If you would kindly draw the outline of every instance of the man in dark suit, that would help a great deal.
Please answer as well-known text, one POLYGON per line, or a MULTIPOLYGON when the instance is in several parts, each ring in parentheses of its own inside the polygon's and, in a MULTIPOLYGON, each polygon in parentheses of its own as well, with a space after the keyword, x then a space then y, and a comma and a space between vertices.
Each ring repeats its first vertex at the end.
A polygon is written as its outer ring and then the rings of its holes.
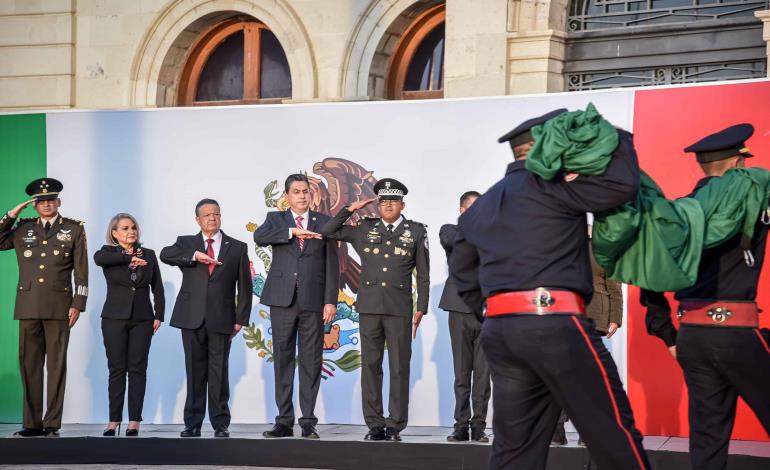
MULTIPOLYGON (((446 281, 438 307, 449 312, 449 326, 455 375, 454 390, 456 403, 454 415, 455 421, 453 433, 446 438, 450 442, 458 442, 472 440, 478 442, 489 442, 485 433, 488 404, 490 397, 490 379, 488 365, 481 346, 481 330, 482 324, 479 316, 480 312, 474 312, 459 296, 454 280, 450 276, 446 281), (471 415, 471 400, 473 414, 471 415)), ((453 243, 458 231, 455 224, 444 224, 439 231, 440 242, 446 253, 448 262, 452 252, 453 243)), ((463 213, 482 195, 475 191, 468 191, 461 195, 459 213, 463 213)))
POLYGON ((351 243, 361 258, 360 286, 356 302, 356 309, 360 314, 362 370, 362 402, 364 418, 369 430, 365 440, 380 440, 401 441, 400 432, 407 426, 408 412, 411 344, 423 315, 427 312, 429 286, 429 259, 426 227, 421 223, 406 219, 401 213, 405 206, 403 198, 408 188, 394 179, 384 178, 375 185, 374 190, 378 196, 381 218, 365 218, 356 226, 344 225, 352 213, 377 199, 360 201, 344 208, 320 230, 322 235, 351 243), (389 417, 383 417, 382 392, 382 364, 386 341, 388 346, 390 378, 389 417), (415 269, 417 282, 416 309, 412 294, 412 273, 415 269))
POLYGON ((181 329, 185 355, 187 382, 187 394, 184 413, 185 427, 180 437, 199 437, 206 409, 206 394, 208 390, 209 418, 217 437, 229 437, 230 414, 228 405, 229 395, 228 362, 232 338, 249 322, 252 294, 247 245, 226 235, 220 230, 221 216, 219 204, 213 199, 203 199, 196 206, 196 221, 202 230, 198 234, 178 237, 176 243, 162 250, 160 256, 164 263, 179 267, 183 274, 183 281, 174 307, 170 325, 181 329))
POLYGON ((285 211, 268 213, 266 220, 254 233, 254 241, 260 246, 271 246, 273 257, 261 298, 261 303, 270 306, 275 380, 275 398, 279 411, 274 428, 262 434, 268 438, 293 436, 294 410, 292 401, 296 350, 298 336, 299 396, 302 416, 299 420, 303 438, 318 439, 314 409, 321 379, 324 327, 335 319, 339 284, 339 264, 336 251, 337 241, 325 240, 313 230, 329 221, 329 216, 309 210, 310 192, 307 176, 294 173, 285 180, 285 197, 291 209, 285 211))
POLYGON ((52 178, 41 178, 30 183, 25 189, 31 199, 17 206, 0 219, 0 250, 15 249, 19 268, 19 276, 14 314, 14 318, 19 321, 19 349, 20 371, 24 389, 23 404, 23 428, 14 435, 25 437, 40 436, 58 436, 62 418, 65 389, 67 348, 71 329, 85 308, 88 292, 88 263, 85 231, 83 222, 61 216, 58 211, 61 201, 58 196, 63 187, 62 183, 52 178), (17 218, 28 204, 32 204, 40 217, 33 218, 17 218), (44 363, 47 371, 47 407, 43 416, 44 363), (74 290, 72 283, 74 273, 74 290))

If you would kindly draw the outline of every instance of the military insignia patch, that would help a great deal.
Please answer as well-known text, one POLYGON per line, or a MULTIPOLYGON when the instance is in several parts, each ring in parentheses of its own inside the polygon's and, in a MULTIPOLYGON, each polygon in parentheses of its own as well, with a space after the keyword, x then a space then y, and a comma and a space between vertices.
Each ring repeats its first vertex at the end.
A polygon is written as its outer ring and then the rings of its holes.
POLYGON ((30 250, 25 250, 23 254, 25 258, 30 258, 32 255, 32 251, 30 250))
POLYGON ((60 232, 56 234, 56 236, 57 240, 62 241, 72 241, 72 237, 71 230, 60 230, 60 232))

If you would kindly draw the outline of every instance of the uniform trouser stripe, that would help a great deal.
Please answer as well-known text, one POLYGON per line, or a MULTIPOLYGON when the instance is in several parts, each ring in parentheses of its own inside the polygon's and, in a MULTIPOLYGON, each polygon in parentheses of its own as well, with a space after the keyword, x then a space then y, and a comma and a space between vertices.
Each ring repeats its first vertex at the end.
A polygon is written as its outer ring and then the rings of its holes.
POLYGON ((759 330, 760 329, 754 329, 754 331, 759 339, 765 350, 769 355, 770 353, 770 347, 763 336, 759 330))
POLYGON ((630 433, 622 424, 618 407, 610 385, 607 373, 601 361, 588 336, 576 316, 571 316, 572 319, 586 343, 593 356, 596 363, 601 373, 614 413, 616 422, 627 438, 640 469, 645 470, 646 468, 639 452, 630 433))

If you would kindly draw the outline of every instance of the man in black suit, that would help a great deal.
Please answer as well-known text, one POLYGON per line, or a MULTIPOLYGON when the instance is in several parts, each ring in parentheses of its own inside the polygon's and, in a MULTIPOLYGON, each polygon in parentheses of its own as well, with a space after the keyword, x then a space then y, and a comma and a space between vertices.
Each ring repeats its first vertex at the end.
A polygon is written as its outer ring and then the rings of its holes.
POLYGON ((247 245, 226 235, 220 230, 221 216, 219 204, 213 199, 203 199, 196 206, 196 221, 202 230, 198 234, 178 237, 176 243, 162 250, 160 256, 164 263, 179 267, 183 274, 183 282, 176 300, 170 325, 181 329, 185 355, 187 382, 187 395, 184 414, 185 426, 180 437, 199 437, 201 425, 205 415, 207 385, 208 389, 209 418, 217 437, 229 437, 230 412, 228 407, 229 393, 228 364, 231 341, 244 325, 248 325, 252 301, 252 294, 247 245))
POLYGON ((290 210, 268 213, 266 220, 254 233, 254 241, 260 246, 272 246, 272 262, 261 297, 261 303, 270 306, 275 380, 275 398, 279 411, 274 428, 262 434, 268 438, 293 436, 294 410, 292 401, 296 350, 299 336, 299 397, 302 416, 299 420, 303 438, 318 439, 314 409, 321 380, 324 327, 335 319, 339 284, 339 265, 336 251, 337 241, 325 240, 314 230, 328 222, 329 216, 309 210, 310 192, 307 176, 293 173, 285 180, 285 194, 290 210))
MULTIPOLYGON (((449 327, 454 365, 455 421, 453 433, 446 438, 450 442, 456 442, 472 440, 478 442, 489 442, 485 433, 488 404, 490 397, 490 378, 488 365, 481 346, 481 320, 479 316, 480 312, 474 312, 460 297, 454 281, 450 276, 446 281, 438 307, 449 312, 449 327), (471 415, 471 400, 473 414, 471 415)), ((458 231, 456 224, 444 224, 439 231, 440 242, 445 251, 448 263, 452 252, 453 243, 458 231)), ((475 191, 468 191, 461 195, 459 213, 463 213, 482 195, 475 191)))

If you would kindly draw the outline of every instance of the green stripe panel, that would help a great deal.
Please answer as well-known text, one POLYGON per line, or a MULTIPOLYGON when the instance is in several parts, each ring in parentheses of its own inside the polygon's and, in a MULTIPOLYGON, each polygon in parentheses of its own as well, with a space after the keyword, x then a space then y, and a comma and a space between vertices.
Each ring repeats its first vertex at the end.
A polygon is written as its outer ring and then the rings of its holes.
MULTIPOLYGON (((25 186, 32 180, 46 175, 46 114, 0 115, 0 215, 26 200, 25 186)), ((18 278, 18 266, 14 250, 0 252, 0 422, 21 422, 22 408, 22 386, 19 373, 18 356, 18 322, 12 319, 15 300, 15 288, 18 278)), ((29 206, 21 216, 35 216, 34 209, 29 206)))

